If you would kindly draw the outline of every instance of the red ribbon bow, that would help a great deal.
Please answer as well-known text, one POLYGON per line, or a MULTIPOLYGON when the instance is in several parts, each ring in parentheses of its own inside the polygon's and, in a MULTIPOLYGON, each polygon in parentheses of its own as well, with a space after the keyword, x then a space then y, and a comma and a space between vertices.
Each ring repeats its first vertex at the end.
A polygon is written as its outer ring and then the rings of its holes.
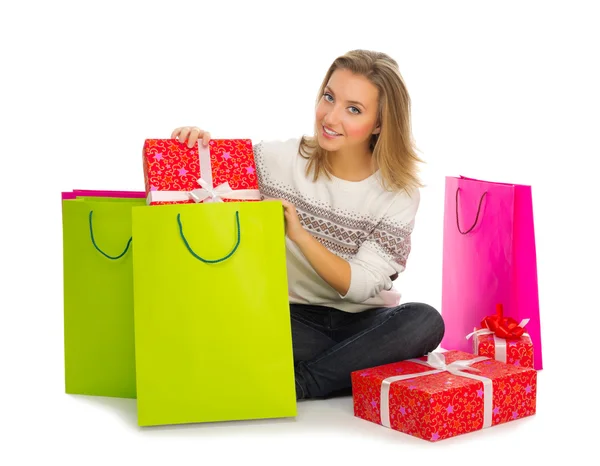
POLYGON ((512 318, 503 316, 503 304, 496 304, 496 315, 488 316, 483 319, 481 323, 482 327, 492 331, 500 338, 511 340, 515 340, 521 337, 525 331, 525 328, 519 326, 518 322, 512 318))

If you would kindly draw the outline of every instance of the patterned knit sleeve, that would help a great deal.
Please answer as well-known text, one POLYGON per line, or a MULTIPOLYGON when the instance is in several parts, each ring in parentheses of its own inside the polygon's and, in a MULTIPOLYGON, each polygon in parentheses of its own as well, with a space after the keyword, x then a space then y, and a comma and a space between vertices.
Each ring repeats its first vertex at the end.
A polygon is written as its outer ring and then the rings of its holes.
POLYGON ((349 261, 351 269, 351 283, 346 295, 339 295, 342 299, 356 303, 361 303, 376 296, 383 290, 391 290, 393 285, 393 279, 405 270, 408 257, 411 250, 411 237, 420 200, 419 190, 414 190, 410 196, 404 193, 397 196, 386 213, 360 247, 355 257, 349 261))

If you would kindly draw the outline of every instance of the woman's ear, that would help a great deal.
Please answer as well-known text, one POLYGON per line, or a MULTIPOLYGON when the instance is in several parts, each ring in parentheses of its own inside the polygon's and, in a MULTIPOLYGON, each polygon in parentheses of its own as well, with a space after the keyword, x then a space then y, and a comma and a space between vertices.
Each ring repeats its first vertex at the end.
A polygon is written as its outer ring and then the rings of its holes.
POLYGON ((374 134, 379 134, 381 130, 380 126, 377 126, 373 132, 371 133, 374 134))

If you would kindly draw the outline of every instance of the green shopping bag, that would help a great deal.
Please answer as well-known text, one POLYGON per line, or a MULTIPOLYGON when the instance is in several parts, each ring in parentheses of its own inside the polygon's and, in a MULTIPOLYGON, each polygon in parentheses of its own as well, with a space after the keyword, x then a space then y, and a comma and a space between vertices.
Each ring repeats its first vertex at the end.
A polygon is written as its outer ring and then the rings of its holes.
POLYGON ((66 200, 63 195, 62 206, 63 232, 64 312, 64 337, 65 389, 67 394, 76 394, 131 398, 136 398, 134 329, 133 324, 133 280, 131 219, 132 207, 145 205, 145 199, 122 199, 94 197, 79 197, 66 200))
POLYGON ((135 334, 138 422, 140 426, 285 417, 296 416, 295 386, 285 254, 284 218, 281 204, 272 202, 230 202, 232 203, 178 204, 133 208, 135 334))

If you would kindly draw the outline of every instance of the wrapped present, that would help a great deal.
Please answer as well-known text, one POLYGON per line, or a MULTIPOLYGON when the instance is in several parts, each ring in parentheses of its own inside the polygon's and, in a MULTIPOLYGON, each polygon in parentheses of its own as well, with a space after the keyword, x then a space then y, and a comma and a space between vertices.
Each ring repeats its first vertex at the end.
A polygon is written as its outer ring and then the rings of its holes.
POLYGON ((144 177, 148 205, 213 202, 256 201, 260 199, 252 142, 248 139, 211 139, 208 146, 204 146, 201 140, 192 148, 174 139, 146 139, 143 149, 144 177))
POLYGON ((496 309, 496 314, 485 317, 481 323, 481 329, 474 329, 474 331, 466 336, 467 339, 473 338, 473 353, 476 355, 486 356, 499 361, 519 366, 534 368, 534 355, 533 344, 530 336, 525 331, 524 327, 528 323, 528 319, 523 319, 519 324, 513 319, 508 317, 504 317, 502 304, 497 304, 496 309))
POLYGON ((398 362, 353 372, 351 375, 355 416, 430 441, 436 441, 485 428, 535 414, 537 373, 533 368, 517 367, 488 358, 459 351, 450 351, 443 353, 430 353, 426 357, 398 362))

